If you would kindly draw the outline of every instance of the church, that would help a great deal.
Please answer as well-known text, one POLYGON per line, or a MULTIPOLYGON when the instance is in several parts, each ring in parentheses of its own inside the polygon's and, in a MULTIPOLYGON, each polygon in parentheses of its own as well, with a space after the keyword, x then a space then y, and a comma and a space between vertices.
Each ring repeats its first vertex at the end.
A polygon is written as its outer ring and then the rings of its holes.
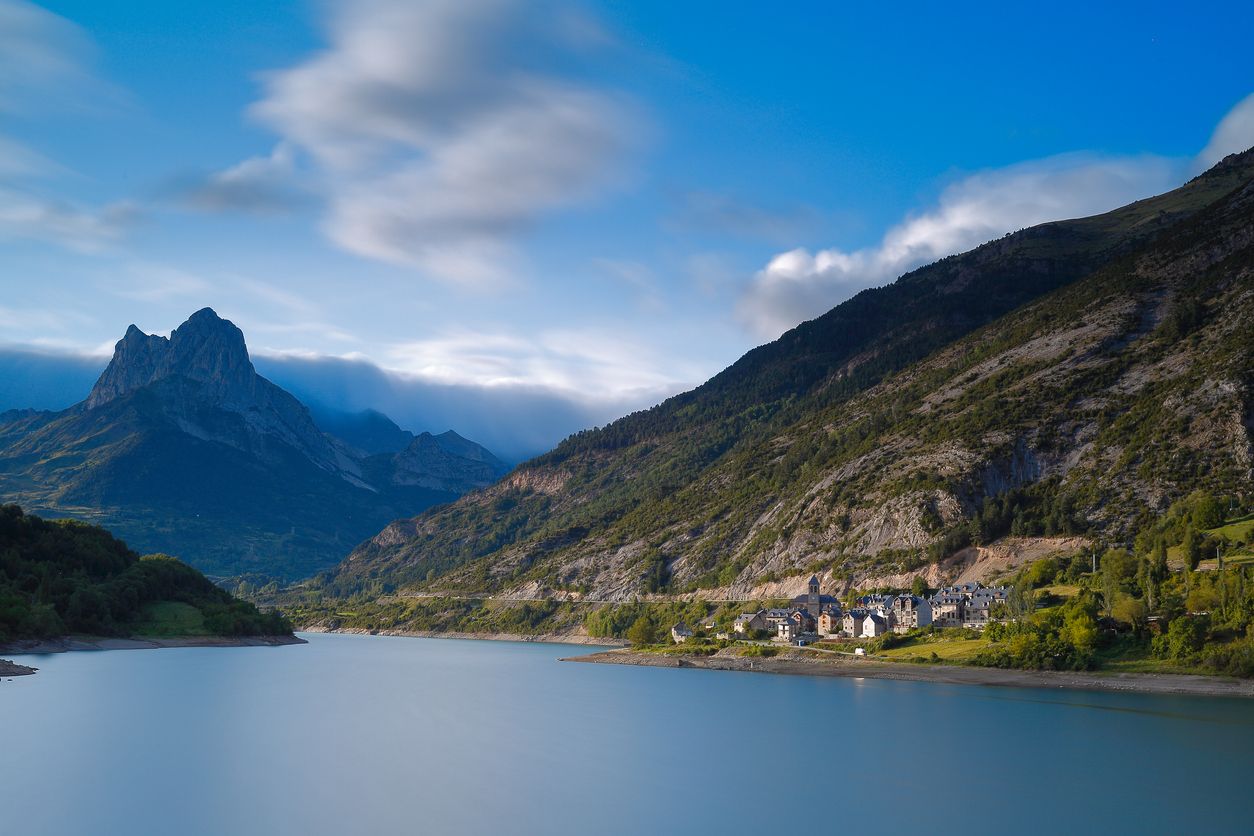
POLYGON ((790 604, 791 609, 802 609, 807 610, 812 619, 816 619, 823 613, 830 610, 840 611, 840 604, 835 596, 820 594, 820 582, 815 574, 808 582, 808 592, 793 598, 790 604))

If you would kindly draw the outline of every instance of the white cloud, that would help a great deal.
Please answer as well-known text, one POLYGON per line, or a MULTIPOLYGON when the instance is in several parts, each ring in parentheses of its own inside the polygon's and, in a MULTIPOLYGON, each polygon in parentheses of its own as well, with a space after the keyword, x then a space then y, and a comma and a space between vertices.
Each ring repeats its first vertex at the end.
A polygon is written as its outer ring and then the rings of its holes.
POLYGON ((738 318, 760 336, 772 339, 801 322, 816 317, 865 288, 886 284, 904 273, 948 255, 964 251, 1009 232, 1053 220, 1097 214, 1174 188, 1196 169, 1209 167, 1226 155, 1254 146, 1254 98, 1252 94, 1234 107, 1218 125, 1205 149, 1192 161, 1149 155, 1120 157, 1068 154, 973 174, 947 187, 930 210, 908 217, 888 231, 876 246, 850 251, 833 248, 812 252, 799 248, 778 254, 755 276, 738 304, 738 318))
MULTIPOLYGON (((95 52, 88 36, 71 22, 31 4, 14 0, 0 0, 0 98, 0 113, 10 116, 29 116, 54 111, 93 109, 122 97, 117 90, 94 76, 89 68, 95 52)), ((61 166, 10 137, 0 134, 0 239, 20 239, 44 241, 82 252, 98 252, 119 238, 137 215, 136 207, 126 201, 99 207, 88 207, 50 195, 36 182, 66 173, 61 166)))
POLYGON ((79 252, 94 253, 103 251, 120 238, 136 219, 138 214, 137 207, 127 202, 120 202, 97 208, 88 208, 33 192, 0 186, 0 239, 26 239, 56 244, 79 252))
POLYGON ((888 231, 877 246, 851 251, 834 248, 813 252, 798 248, 775 256, 756 276, 739 305, 739 316, 757 333, 770 339, 802 321, 813 318, 865 288, 881 285, 916 267, 971 248, 1006 233, 1051 220, 1095 214, 1171 188, 1180 181, 1182 165, 1159 157, 1105 158, 1082 155, 1065 155, 972 175, 945 188, 934 208, 906 219, 888 231))
POLYGON ((0 64, 0 111, 8 113, 74 109, 93 109, 122 97, 121 92, 96 77, 90 70, 96 51, 88 35, 72 22, 22 0, 0 0, 0 54, 6 57, 0 64))
POLYGON ((593 328, 548 330, 526 337, 499 332, 454 331, 434 338, 394 345, 388 353, 387 366, 429 381, 480 386, 521 386, 538 388, 589 401, 628 398, 635 400, 670 394, 704 376, 704 371, 662 356, 643 341, 593 328))
POLYGON ((293 148, 287 143, 279 143, 269 155, 250 158, 226 169, 182 185, 177 190, 179 200, 190 208, 206 211, 239 211, 265 215, 286 212, 298 206, 304 199, 303 191, 297 183, 293 148))
POLYGON ((268 75, 266 97, 252 107, 254 115, 308 154, 317 167, 330 203, 324 232, 342 248, 370 258, 419 267, 437 278, 464 283, 490 283, 502 279, 514 257, 512 239, 547 213, 591 198, 616 182, 620 161, 640 136, 632 106, 620 96, 570 78, 569 65, 557 71, 558 58, 579 58, 605 41, 595 26, 573 25, 568 13, 554 17, 555 8, 504 0, 475 3, 446 0, 417 4, 394 0, 337 3, 328 23, 329 47, 298 66, 268 75))
POLYGON ((1198 170, 1208 168, 1230 154, 1244 151, 1254 146, 1254 94, 1250 94, 1234 107, 1219 123, 1206 147, 1197 157, 1198 170))

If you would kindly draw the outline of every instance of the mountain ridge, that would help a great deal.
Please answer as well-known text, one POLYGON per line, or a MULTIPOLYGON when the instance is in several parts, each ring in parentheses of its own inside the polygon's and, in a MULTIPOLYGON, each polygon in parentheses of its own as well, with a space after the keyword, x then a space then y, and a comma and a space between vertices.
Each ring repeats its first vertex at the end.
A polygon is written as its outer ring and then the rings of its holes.
MULTIPOLYGON (((865 292, 747 355, 700 387, 603 428, 574 435, 549 453, 520 465, 506 480, 446 507, 394 524, 357 549, 338 569, 332 581, 348 590, 365 581, 471 592, 628 598, 665 589, 748 589, 764 577, 821 563, 831 575, 922 560, 928 550, 957 547, 961 531, 990 502, 1023 490, 1035 525, 1068 528, 1082 510, 1114 533, 1163 499, 1206 480, 1196 472, 1170 483, 1147 462, 1144 479, 1163 495, 1113 499, 1102 494, 1101 481, 1131 480, 1128 462, 1113 462, 1100 474, 1091 462, 1094 438, 1120 430, 1119 415, 1089 414, 1084 401, 1059 404, 1073 385, 1093 399, 1116 403, 1125 396, 1103 389, 1122 363, 1141 370, 1142 359, 1163 348, 1157 329, 1170 320, 1179 338, 1212 333, 1219 319, 1184 303, 1221 292, 1247 318, 1245 287, 1254 152, 1234 155, 1177 190, 1095 217, 1033 227, 909 273, 890 286, 865 292), (989 347, 978 340, 1001 329, 1005 369, 1048 380, 1051 367, 1059 374, 1049 394, 1005 396, 1016 380, 999 367, 975 374, 965 366, 989 347), (920 390, 933 415, 882 387, 912 372, 963 396, 959 400, 920 390), (983 427, 986 439, 951 433, 940 450, 892 439, 895 426, 926 438, 969 427, 983 427), (1213 255, 1223 255, 1228 271, 1188 288, 1187 269, 1214 270, 1213 255), (1031 426, 1023 402, 1051 411, 1049 422, 1031 426), (874 509, 839 491, 855 483, 878 503, 874 509), (1092 315, 1087 330, 1066 331, 1066 316, 1092 315), (1040 313, 1031 328, 1015 324, 1024 311, 1040 313), (1064 420, 1067 408, 1091 418, 1072 426, 1064 420), (948 350, 960 351, 941 366, 925 365, 948 350), (877 478, 875 468, 891 466, 892 477, 877 478), (958 369, 972 381, 945 380, 958 369), (1052 338, 1060 353, 1041 353, 1052 338), (1057 465, 1050 444, 1066 452, 1057 465), (1089 363, 1071 363, 1069 351, 1089 363), (1027 348, 1036 335, 1046 343, 1027 348)), ((1217 363, 1232 397, 1215 401, 1231 428, 1222 450, 1248 454, 1248 411, 1238 420, 1249 386, 1222 344, 1185 344, 1192 360, 1217 363)))
POLYGON ((178 553, 194 565, 225 575, 245 571, 294 578, 330 565, 378 525, 491 482, 507 469, 490 452, 462 439, 467 459, 446 452, 437 463, 413 453, 369 454, 322 431, 302 402, 258 374, 251 362, 242 331, 207 307, 193 314, 166 339, 129 327, 87 399, 61 412, 10 412, 0 415, 0 494, 38 512, 69 514, 105 524, 144 550, 178 553), (435 463, 438 471, 421 476, 435 463))

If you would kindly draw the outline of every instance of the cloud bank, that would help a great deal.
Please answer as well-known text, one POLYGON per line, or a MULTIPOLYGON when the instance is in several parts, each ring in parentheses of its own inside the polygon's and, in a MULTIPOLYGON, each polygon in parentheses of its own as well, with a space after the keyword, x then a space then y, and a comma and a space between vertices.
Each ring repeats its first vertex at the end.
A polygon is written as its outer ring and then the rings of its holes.
POLYGON ((1097 214, 1175 188, 1190 175, 1214 164, 1225 155, 1254 146, 1254 95, 1243 100, 1222 120, 1205 149, 1193 161, 1151 155, 1117 157, 1082 154, 1066 154, 974 174, 945 187, 933 208, 908 217, 887 231, 877 245, 857 250, 828 249, 820 250, 793 249, 776 255, 756 274, 737 305, 738 319, 760 337, 772 339, 803 321, 814 318, 866 288, 886 284, 906 272, 949 255, 962 252, 1009 232, 1049 221, 1097 214))
POLYGON ((406 430, 439 432, 449 428, 484 445, 506 460, 520 461, 548 450, 569 434, 593 426, 602 425, 630 411, 653 404, 654 399, 582 399, 548 387, 518 383, 491 386, 456 382, 442 382, 381 368, 368 361, 325 357, 255 356, 258 371, 308 404, 353 413, 370 408, 386 414, 406 430))
MULTIPOLYGON (((558 385, 511 379, 511 374, 520 370, 491 360, 489 347, 478 354, 479 373, 466 380, 458 375, 444 379, 382 368, 367 360, 317 356, 295 356, 252 353, 257 371, 295 395, 314 410, 352 412, 372 409, 383 412, 407 430, 440 432, 450 428, 484 445, 506 460, 519 461, 544 452, 575 431, 607 423, 628 412, 652 405, 675 391, 676 385, 639 386, 619 391, 614 387, 585 393, 558 385)), ((0 410, 27 409, 61 410, 84 400, 108 361, 108 355, 46 350, 29 346, 0 347, 0 410)), ((551 379, 561 380, 560 361, 549 359, 551 379)), ((437 355, 429 351, 425 356, 428 363, 437 355)))
POLYGON ((581 69, 607 41, 597 27, 563 4, 492 0, 476 3, 442 0, 419 4, 398 0, 366 0, 333 4, 326 26, 329 47, 303 63, 265 76, 265 97, 254 105, 251 113, 309 159, 329 205, 323 231, 340 247, 368 258, 417 267, 436 278, 463 284, 491 284, 505 277, 514 258, 512 238, 548 213, 590 199, 616 181, 622 159, 638 143, 640 116, 627 98, 580 79, 581 69))

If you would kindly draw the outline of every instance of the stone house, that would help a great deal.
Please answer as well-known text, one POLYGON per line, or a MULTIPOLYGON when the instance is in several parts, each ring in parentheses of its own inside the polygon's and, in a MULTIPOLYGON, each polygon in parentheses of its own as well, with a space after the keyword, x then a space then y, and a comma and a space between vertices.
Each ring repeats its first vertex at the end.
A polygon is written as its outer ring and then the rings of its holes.
POLYGON ((776 640, 790 643, 802 633, 795 621, 785 619, 777 624, 776 640))
POLYGON ((784 608, 771 608, 762 611, 762 616, 768 630, 776 630, 781 621, 789 620, 791 616, 791 610, 784 608))
POLYGON ((733 623, 733 631, 739 634, 751 634, 759 630, 766 630, 770 629, 765 617, 765 610, 760 610, 755 613, 742 613, 736 617, 733 623))
POLYGON ((817 626, 816 620, 807 609, 795 609, 790 613, 789 618, 797 627, 798 632, 814 632, 817 626))
POLYGON ((687 627, 685 623, 681 621, 671 628, 671 637, 676 644, 682 643, 693 636, 693 631, 687 627))
POLYGON ((868 613, 866 610, 856 608, 845 612, 842 616, 841 621, 842 627, 841 632, 845 637, 855 638, 861 635, 863 621, 868 613))
POLYGON ((916 628, 928 626, 933 623, 933 615, 931 605, 927 600, 918 596, 906 594, 896 596, 893 600, 891 608, 892 618, 892 629, 896 632, 903 633, 916 628))
POLYGON ((933 623, 940 627, 962 627, 981 629, 991 620, 993 607, 1007 600, 1009 590, 1005 587, 987 588, 973 581, 939 590, 930 600, 933 623))
POLYGON ((932 615, 932 622, 935 626, 944 628, 959 627, 963 625, 963 609, 967 598, 962 594, 957 592, 942 590, 933 596, 930 600, 932 615))

